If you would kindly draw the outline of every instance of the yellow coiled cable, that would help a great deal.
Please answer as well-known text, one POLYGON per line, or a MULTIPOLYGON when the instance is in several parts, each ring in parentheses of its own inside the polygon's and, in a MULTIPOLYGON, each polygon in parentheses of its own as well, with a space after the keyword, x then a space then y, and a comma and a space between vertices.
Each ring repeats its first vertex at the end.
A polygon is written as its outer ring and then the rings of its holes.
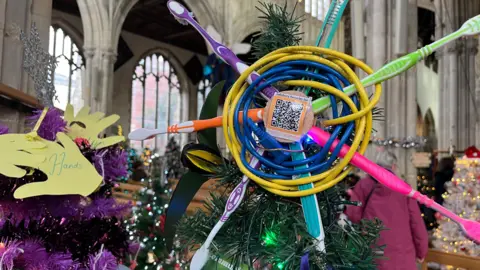
POLYGON ((374 73, 372 69, 360 60, 340 52, 329 49, 310 46, 293 46, 276 50, 260 59, 242 73, 227 95, 224 107, 222 125, 227 146, 235 160, 241 172, 267 190, 275 194, 288 197, 300 197, 315 194, 333 186, 343 179, 351 170, 349 163, 356 151, 363 154, 367 148, 372 130, 372 110, 379 100, 381 95, 381 85, 376 83, 374 93, 370 101, 363 86, 353 70, 346 63, 356 66, 368 74, 374 73), (234 129, 234 111, 241 97, 249 85, 246 81, 249 74, 256 70, 260 75, 279 64, 294 60, 304 60, 316 62, 330 67, 344 76, 357 89, 360 106, 359 111, 351 98, 340 90, 328 85, 319 82, 306 80, 289 80, 282 83, 286 85, 308 87, 320 90, 333 95, 345 102, 351 108, 352 114, 334 119, 324 121, 323 124, 327 126, 337 125, 355 121, 355 136, 348 152, 343 159, 336 161, 331 169, 320 174, 294 180, 272 179, 264 179, 252 173, 242 162, 240 155, 242 147, 234 129), (315 186, 311 189, 299 191, 297 186, 311 183, 315 186))

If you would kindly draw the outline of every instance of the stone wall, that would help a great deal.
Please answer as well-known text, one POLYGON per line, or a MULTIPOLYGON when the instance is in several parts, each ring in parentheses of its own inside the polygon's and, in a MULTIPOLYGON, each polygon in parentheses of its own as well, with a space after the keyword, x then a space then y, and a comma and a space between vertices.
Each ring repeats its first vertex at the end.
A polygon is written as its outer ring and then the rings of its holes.
MULTIPOLYGON (((31 27, 31 23, 35 22, 41 38, 44 41, 42 45, 44 49, 48 49, 48 38, 52 7, 52 0, 0 0, 0 83, 4 84, 32 95, 34 95, 33 85, 29 79, 28 75, 24 72, 22 66, 23 52, 23 48, 18 36, 21 30, 28 32, 31 27)), ((22 132, 25 130, 24 117, 31 111, 25 109, 25 107, 9 100, 0 97, 0 123, 9 126, 11 132, 22 132)))

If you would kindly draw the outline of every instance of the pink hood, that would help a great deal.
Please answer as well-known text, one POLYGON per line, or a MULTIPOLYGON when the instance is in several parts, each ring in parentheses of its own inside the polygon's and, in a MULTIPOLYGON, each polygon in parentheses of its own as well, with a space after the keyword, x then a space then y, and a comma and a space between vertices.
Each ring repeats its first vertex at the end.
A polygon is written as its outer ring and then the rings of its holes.
POLYGON ((368 177, 359 181, 353 189, 350 200, 362 202, 362 206, 348 206, 346 210, 346 214, 352 222, 357 223, 363 218, 368 219, 380 218, 387 230, 381 232, 378 245, 386 245, 384 255, 386 258, 382 260, 378 260, 378 269, 399 270, 413 270, 417 269, 416 262, 416 258, 425 259, 428 249, 428 234, 417 203, 414 199, 408 198, 385 187, 379 183, 375 185, 375 181, 368 177), (375 187, 366 206, 365 201, 370 192, 375 187))

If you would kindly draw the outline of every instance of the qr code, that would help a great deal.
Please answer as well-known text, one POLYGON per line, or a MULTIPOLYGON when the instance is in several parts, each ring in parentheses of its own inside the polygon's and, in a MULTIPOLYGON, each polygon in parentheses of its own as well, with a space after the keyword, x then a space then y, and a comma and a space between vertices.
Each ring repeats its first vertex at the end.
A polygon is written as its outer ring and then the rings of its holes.
POLYGON ((302 113, 304 109, 304 104, 285 100, 277 99, 276 102, 271 121, 271 126, 274 127, 290 131, 297 132, 299 131, 300 120, 302 113))

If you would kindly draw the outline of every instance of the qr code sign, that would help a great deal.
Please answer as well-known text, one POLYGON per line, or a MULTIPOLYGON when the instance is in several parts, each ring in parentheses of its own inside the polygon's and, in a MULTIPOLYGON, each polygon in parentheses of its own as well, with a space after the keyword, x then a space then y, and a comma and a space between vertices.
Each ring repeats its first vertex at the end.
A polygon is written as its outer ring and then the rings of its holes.
POLYGON ((278 128, 289 131, 297 133, 299 131, 302 114, 305 108, 304 104, 282 99, 277 99, 273 112, 270 125, 271 127, 278 128))

